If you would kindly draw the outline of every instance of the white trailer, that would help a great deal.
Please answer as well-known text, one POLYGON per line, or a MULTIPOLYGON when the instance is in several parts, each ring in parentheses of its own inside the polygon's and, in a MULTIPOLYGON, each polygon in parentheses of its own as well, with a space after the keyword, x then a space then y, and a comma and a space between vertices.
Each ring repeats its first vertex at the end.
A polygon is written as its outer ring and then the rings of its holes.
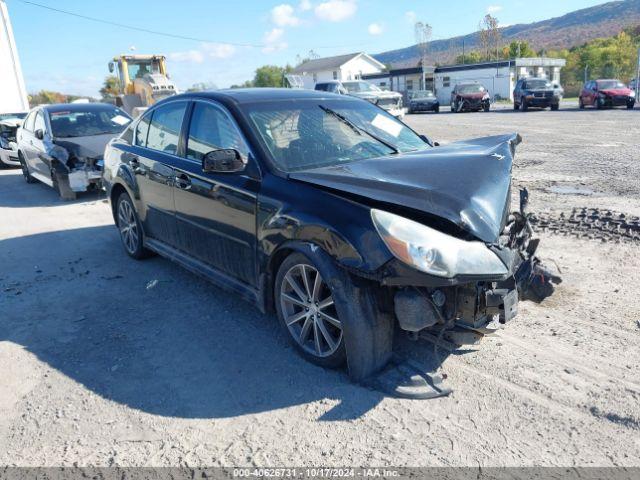
POLYGON ((0 0, 0 110, 0 114, 19 113, 27 112, 29 109, 29 104, 21 67, 10 21, 7 6, 4 0, 0 0))

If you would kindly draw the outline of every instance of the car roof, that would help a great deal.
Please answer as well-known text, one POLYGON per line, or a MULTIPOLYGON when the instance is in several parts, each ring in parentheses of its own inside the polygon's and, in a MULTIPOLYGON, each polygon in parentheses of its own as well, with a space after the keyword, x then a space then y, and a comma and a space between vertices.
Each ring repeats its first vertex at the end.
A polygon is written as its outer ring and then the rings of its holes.
POLYGON ((202 98, 214 100, 224 103, 249 104, 259 102, 278 101, 301 100, 309 99, 313 100, 326 99, 349 101, 354 99, 353 98, 326 92, 314 90, 300 89, 274 88, 245 88, 241 89, 230 89, 213 91, 193 92, 173 96, 165 101, 181 98, 202 98))
POLYGON ((119 108, 114 105, 105 103, 69 103, 65 104, 54 104, 44 105, 40 107, 50 113, 67 112, 83 112, 100 111, 105 109, 105 107, 112 108, 119 108))

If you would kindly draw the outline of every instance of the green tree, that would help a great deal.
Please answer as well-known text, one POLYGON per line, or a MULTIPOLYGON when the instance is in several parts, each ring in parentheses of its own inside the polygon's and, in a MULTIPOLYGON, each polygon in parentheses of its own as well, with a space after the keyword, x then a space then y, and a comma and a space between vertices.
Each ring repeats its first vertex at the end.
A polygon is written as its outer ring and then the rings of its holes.
POLYGON ((107 99, 112 98, 120 94, 121 91, 120 84, 118 77, 111 75, 106 76, 103 85, 104 86, 100 89, 100 93, 103 99, 107 99))
POLYGON ((515 40, 510 43, 509 45, 504 47, 502 53, 503 58, 508 59, 516 58, 521 57, 537 57, 536 53, 530 46, 528 42, 515 40))
POLYGON ((464 64, 479 63, 486 60, 486 57, 481 54, 480 52, 476 51, 472 51, 458 56, 455 60, 455 64, 464 64))
POLYGON ((253 81, 253 86, 258 87, 285 87, 286 85, 284 75, 290 72, 293 69, 288 65, 283 67, 272 65, 266 65, 261 67, 260 67, 255 71, 255 75, 253 81))

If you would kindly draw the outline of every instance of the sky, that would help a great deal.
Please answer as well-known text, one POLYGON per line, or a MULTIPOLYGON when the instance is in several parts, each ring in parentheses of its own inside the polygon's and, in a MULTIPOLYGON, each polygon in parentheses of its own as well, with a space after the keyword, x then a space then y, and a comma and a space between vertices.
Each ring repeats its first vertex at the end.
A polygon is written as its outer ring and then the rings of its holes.
POLYGON ((293 65, 312 50, 322 57, 362 51, 373 54, 414 44, 414 25, 417 20, 428 23, 433 27, 433 39, 441 39, 473 32, 484 15, 490 13, 498 18, 502 25, 533 22, 559 16, 574 10, 604 3, 600 0, 456 0, 447 2, 440 0, 187 0, 174 1, 158 0, 33 0, 34 3, 86 16, 190 39, 168 37, 95 22, 35 6, 24 0, 6 0, 27 88, 31 93, 43 89, 96 97, 108 70, 107 65, 114 56, 125 53, 165 54, 168 59, 168 71, 180 90, 184 90, 196 83, 213 84, 222 88, 251 79, 256 68, 264 64, 293 65))

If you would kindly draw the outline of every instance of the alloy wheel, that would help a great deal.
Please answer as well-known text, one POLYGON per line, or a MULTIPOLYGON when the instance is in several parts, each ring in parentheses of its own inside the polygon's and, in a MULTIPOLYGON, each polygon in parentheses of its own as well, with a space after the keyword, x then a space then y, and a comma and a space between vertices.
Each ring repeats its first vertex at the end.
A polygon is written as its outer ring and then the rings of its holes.
POLYGON ((139 236, 138 226, 134 211, 132 206, 128 200, 120 200, 118 208, 118 225, 123 243, 129 254, 133 254, 137 251, 139 236))
POLYGON ((290 268, 284 276, 280 290, 280 303, 284 320, 290 333, 296 342, 308 353, 317 357, 328 357, 335 353, 341 345, 343 332, 330 289, 316 268, 306 264, 297 264, 290 268))

